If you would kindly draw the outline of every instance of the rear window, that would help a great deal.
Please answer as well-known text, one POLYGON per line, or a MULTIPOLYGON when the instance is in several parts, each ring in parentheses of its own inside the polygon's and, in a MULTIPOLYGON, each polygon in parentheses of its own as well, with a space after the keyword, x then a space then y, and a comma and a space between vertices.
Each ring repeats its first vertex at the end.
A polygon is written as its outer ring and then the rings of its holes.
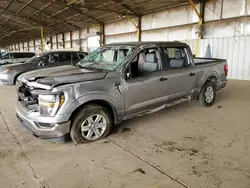
POLYGON ((184 47, 163 47, 163 50, 165 58, 165 62, 168 64, 165 66, 171 69, 182 68, 186 67, 190 65, 188 57, 186 48, 184 47))

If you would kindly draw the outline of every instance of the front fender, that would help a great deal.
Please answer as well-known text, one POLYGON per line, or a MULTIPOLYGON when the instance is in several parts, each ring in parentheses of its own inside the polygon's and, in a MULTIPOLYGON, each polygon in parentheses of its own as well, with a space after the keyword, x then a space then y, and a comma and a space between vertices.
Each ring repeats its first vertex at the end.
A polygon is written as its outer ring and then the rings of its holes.
POLYGON ((86 94, 74 100, 69 106, 66 111, 66 114, 71 114, 77 109, 81 106, 89 102, 94 101, 100 100, 105 102, 109 104, 112 108, 116 115, 118 120, 123 116, 124 102, 114 98, 113 96, 107 93, 93 92, 86 94))

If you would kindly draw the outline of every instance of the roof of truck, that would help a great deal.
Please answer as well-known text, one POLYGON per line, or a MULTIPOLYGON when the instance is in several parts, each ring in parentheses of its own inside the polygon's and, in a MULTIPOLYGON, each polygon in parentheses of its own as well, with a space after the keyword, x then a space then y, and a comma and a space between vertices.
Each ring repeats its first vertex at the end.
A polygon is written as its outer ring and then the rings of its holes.
POLYGON ((173 42, 164 41, 166 42, 162 41, 146 41, 142 42, 127 42, 111 43, 106 45, 114 46, 118 45, 117 46, 121 45, 128 46, 135 46, 148 45, 153 44, 168 45, 186 45, 188 44, 177 41, 171 41, 173 42))

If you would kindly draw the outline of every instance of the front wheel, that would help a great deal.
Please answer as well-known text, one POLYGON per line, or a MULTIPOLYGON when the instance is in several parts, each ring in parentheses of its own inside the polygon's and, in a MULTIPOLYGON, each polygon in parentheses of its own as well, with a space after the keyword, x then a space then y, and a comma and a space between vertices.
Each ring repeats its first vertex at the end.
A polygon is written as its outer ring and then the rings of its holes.
POLYGON ((74 118, 72 124, 72 126, 70 132, 70 136, 73 141, 77 144, 82 143, 86 143, 93 142, 100 139, 105 138, 111 131, 113 123, 111 113, 104 107, 98 105, 92 104, 94 105, 88 105, 84 107, 78 113, 74 118))
POLYGON ((207 81, 203 87, 199 96, 199 101, 202 106, 209 107, 214 103, 216 95, 216 85, 215 83, 211 81, 207 81))

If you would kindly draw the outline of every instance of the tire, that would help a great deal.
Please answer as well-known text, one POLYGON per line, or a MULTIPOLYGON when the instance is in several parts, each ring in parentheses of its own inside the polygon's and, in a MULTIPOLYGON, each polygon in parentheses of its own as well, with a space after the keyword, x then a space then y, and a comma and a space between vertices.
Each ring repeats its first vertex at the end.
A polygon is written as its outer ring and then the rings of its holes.
POLYGON ((96 141, 104 138, 108 136, 112 129, 113 123, 111 112, 104 107, 99 105, 93 104, 83 107, 74 117, 72 121, 72 126, 70 132, 70 136, 72 140, 73 140, 75 144, 84 143, 88 143, 96 141))
POLYGON ((200 93, 199 97, 199 101, 202 106, 206 107, 210 107, 214 103, 216 96, 216 85, 215 83, 211 81, 207 81, 204 85, 200 93))

